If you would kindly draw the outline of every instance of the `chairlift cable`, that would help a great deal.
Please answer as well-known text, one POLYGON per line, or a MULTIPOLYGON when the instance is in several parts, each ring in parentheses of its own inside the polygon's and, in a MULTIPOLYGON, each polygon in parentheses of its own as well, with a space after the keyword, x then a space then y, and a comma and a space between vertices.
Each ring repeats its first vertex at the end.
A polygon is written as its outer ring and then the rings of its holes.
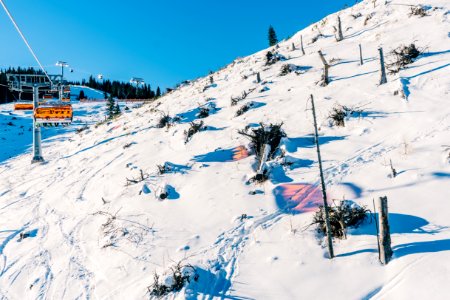
POLYGON ((48 74, 41 63, 33 50, 22 32, 6 6, 3 0, 0 0, 0 2, 2 5, 6 13, 12 22, 22 39, 35 59, 46 76, 49 80, 52 85, 53 85, 53 83, 48 74))

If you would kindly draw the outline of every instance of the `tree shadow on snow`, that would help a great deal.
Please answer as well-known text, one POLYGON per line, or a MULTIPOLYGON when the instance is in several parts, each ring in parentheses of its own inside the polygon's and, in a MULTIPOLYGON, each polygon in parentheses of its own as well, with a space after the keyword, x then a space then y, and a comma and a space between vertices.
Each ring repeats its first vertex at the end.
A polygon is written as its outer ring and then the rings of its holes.
MULTIPOLYGON (((391 234, 431 234, 439 233, 445 227, 438 227, 435 229, 427 229, 426 227, 430 223, 426 220, 416 216, 393 213, 389 213, 389 222, 391 234)), ((393 246, 394 258, 399 258, 410 254, 438 252, 443 251, 450 251, 450 239, 443 239, 445 240, 426 241, 407 243, 393 246)), ((379 214, 374 214, 372 219, 370 221, 366 221, 360 228, 355 229, 351 229, 347 232, 352 235, 375 235, 377 234, 374 220, 377 220, 379 214)), ((367 248, 337 255, 338 257, 342 257, 365 253, 376 253, 379 251, 374 248, 367 248)))
MULTIPOLYGON (((423 228, 429 224, 428 220, 415 216, 403 214, 393 213, 389 213, 389 220, 390 230, 391 234, 409 234, 413 233, 424 234, 431 234, 438 233, 440 230, 430 230, 423 228)), ((376 228, 374 220, 378 220, 378 213, 371 215, 371 219, 369 219, 360 227, 356 229, 350 229, 348 234, 355 235, 376 235, 376 228)))
MULTIPOLYGON (((195 108, 183 113, 178 114, 173 118, 179 119, 179 121, 178 121, 180 124, 193 122, 194 121, 198 119, 203 119, 197 116, 200 112, 201 108, 195 108)), ((209 109, 209 115, 211 115, 215 114, 222 109, 220 108, 209 109)))
POLYGON ((191 281, 186 288, 186 292, 185 296, 187 300, 191 300, 203 298, 207 295, 207 298, 215 298, 237 300, 249 300, 253 298, 228 295, 227 293, 231 287, 231 282, 226 277, 226 271, 222 269, 217 271, 217 273, 215 274, 208 270, 202 268, 196 267, 195 269, 198 276, 198 281, 191 281))
MULTIPOLYGON (((312 135, 307 135, 303 137, 293 138, 287 138, 284 140, 284 144, 287 152, 292 153, 297 152, 298 147, 299 148, 311 148, 315 147, 315 137, 312 135)), ((320 145, 322 145, 335 141, 339 141, 343 140, 347 137, 345 136, 319 136, 319 141, 320 145)))
POLYGON ((245 158, 249 156, 247 149, 243 146, 233 147, 235 148, 223 149, 220 148, 215 150, 215 151, 200 155, 195 156, 193 159, 196 162, 205 162, 203 163, 212 162, 232 162, 240 160, 245 158))

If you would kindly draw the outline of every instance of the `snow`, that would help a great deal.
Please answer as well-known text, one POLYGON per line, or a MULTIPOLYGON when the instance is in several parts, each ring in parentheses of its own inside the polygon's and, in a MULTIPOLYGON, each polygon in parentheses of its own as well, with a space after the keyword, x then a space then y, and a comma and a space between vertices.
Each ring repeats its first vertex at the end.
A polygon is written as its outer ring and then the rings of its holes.
MULTIPOLYGON (((318 31, 311 25, 281 44, 279 51, 288 60, 264 67, 265 50, 237 61, 213 74, 214 85, 205 77, 186 85, 156 101, 131 110, 115 120, 95 126, 104 116, 104 103, 74 103, 77 122, 75 127, 44 129, 43 155, 45 164, 30 164, 31 121, 27 112, 13 112, 11 106, 1 105, 0 124, 0 299, 137 299, 148 298, 147 289, 153 282, 154 272, 165 276, 178 261, 195 267, 200 278, 168 297, 179 299, 211 298, 240 299, 422 299, 448 299, 446 285, 450 277, 450 143, 450 94, 449 4, 442 0, 431 0, 425 4, 432 6, 427 17, 408 16, 409 6, 365 1, 340 12, 345 39, 337 44, 332 34, 337 13, 316 24, 324 36, 315 43, 308 44, 318 31), (314 211, 322 200, 313 132, 310 94, 314 95, 320 129, 320 142, 329 199, 339 200, 345 198, 372 210, 372 198, 388 196, 394 258, 387 266, 379 265, 374 222, 367 222, 361 227, 349 230, 347 240, 334 240, 336 258, 329 260, 323 238, 310 225, 314 211), (273 167, 268 181, 260 185, 246 183, 255 174, 256 158, 248 149, 248 140, 236 131, 260 123, 282 123, 287 136, 282 142, 290 167, 270 162, 273 167), (427 53, 397 75, 388 75, 388 84, 379 86, 378 46, 382 46, 386 55, 395 47, 413 42, 427 49, 427 53), (336 104, 361 107, 361 116, 347 117, 345 127, 329 126, 328 114, 336 104), (184 132, 197 117, 199 106, 216 108, 204 121, 207 129, 196 134, 185 144, 184 132), (322 50, 328 62, 336 58, 330 69, 331 82, 326 88, 316 84, 323 72, 317 50, 322 50), (163 130, 156 126, 163 112, 179 118, 179 122, 163 130), (305 72, 278 76, 284 63, 302 67, 305 72), (256 89, 234 107, 229 99, 252 89, 256 89), (235 118, 236 112, 244 103, 259 103, 242 115, 235 118), (399 174, 394 179, 390 175, 390 159, 399 174), (165 164, 170 171, 159 175, 157 166, 165 164), (364 53, 364 65, 359 65, 359 43, 364 53), (156 195, 164 188, 170 196, 162 200, 156 195), (306 56, 299 49, 300 33, 304 40, 306 56), (90 129, 77 133, 73 131, 86 122, 90 129), (408 90, 407 99, 393 93, 399 90, 408 90), (256 84, 256 72, 260 72, 264 84, 256 84), (139 181, 142 169, 143 182, 127 184, 127 179, 139 181), (369 13, 374 15, 364 26, 364 20, 369 13), (28 237, 19 239, 21 233, 29 233, 28 237), (298 50, 291 51, 292 41, 298 50)), ((405 0, 402 4, 420 2, 405 0)))
POLYGON ((82 90, 87 98, 88 99, 105 99, 105 97, 104 92, 85 86, 72 85, 70 86, 72 98, 77 98, 80 92, 82 90))

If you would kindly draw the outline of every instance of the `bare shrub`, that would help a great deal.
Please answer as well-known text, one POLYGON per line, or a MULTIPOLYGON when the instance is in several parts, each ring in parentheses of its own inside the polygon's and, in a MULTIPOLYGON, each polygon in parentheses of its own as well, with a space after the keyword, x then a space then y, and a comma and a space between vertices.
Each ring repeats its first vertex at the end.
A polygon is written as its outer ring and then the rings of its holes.
POLYGON ((391 74, 397 73, 408 65, 414 62, 416 58, 423 54, 423 49, 417 48, 415 44, 413 43, 408 46, 403 45, 398 47, 390 52, 390 54, 393 58, 392 62, 385 65, 391 74))
POLYGON ((171 127, 170 126, 172 122, 172 119, 168 113, 162 113, 162 115, 159 120, 156 127, 159 128, 171 127))
POLYGON ((139 177, 130 179, 126 178, 126 186, 127 186, 131 185, 136 184, 145 180, 149 178, 151 176, 148 174, 143 172, 142 168, 140 171, 139 177))
POLYGON ((256 155, 259 162, 262 158, 262 152, 266 144, 270 145, 271 149, 270 148, 269 159, 273 158, 279 147, 282 138, 286 136, 282 128, 283 123, 277 124, 271 124, 268 126, 260 122, 260 127, 254 129, 246 128, 243 130, 239 130, 238 133, 245 136, 251 140, 250 148, 256 155))
POLYGON ((283 65, 282 65, 279 76, 284 76, 292 72, 292 68, 290 64, 285 64, 283 65))
POLYGON ((195 122, 191 122, 190 125, 189 129, 184 132, 185 136, 185 143, 188 143, 191 139, 193 135, 200 131, 204 129, 204 123, 205 122, 201 121, 197 123, 195 122))
POLYGON ((250 102, 248 103, 247 103, 240 107, 236 112, 235 116, 237 117, 243 115, 245 113, 251 108, 255 105, 254 102, 250 102))
POLYGON ((416 5, 418 6, 411 6, 409 16, 416 16, 423 17, 428 16, 427 10, 426 7, 425 7, 421 5, 416 5))
POLYGON ((256 89, 254 88, 247 91, 244 90, 241 95, 242 96, 233 97, 232 95, 231 100, 231 106, 235 106, 236 105, 241 101, 247 98, 249 94, 250 94, 256 89))
POLYGON ((313 44, 317 42, 319 38, 321 38, 325 36, 321 33, 320 33, 318 34, 312 38, 310 44, 313 44))
POLYGON ((267 66, 275 64, 276 62, 286 60, 286 58, 282 55, 277 52, 271 53, 273 52, 269 51, 266 54, 266 60, 265 65, 267 66))
POLYGON ((371 20, 375 14, 376 13, 372 13, 368 15, 367 15, 364 22, 364 26, 366 26, 368 24, 369 20, 371 20))
POLYGON ((331 122, 331 125, 344 127, 345 125, 345 119, 352 116, 361 116, 363 112, 362 108, 343 106, 338 104, 333 107, 329 115, 329 118, 331 122))
MULTIPOLYGON (((370 211, 365 207, 360 206, 354 202, 349 200, 342 200, 338 206, 333 206, 329 208, 330 229, 333 237, 341 239, 346 239, 346 230, 348 227, 352 227, 356 228, 363 223, 366 219, 370 211)), ((324 216, 325 214, 323 206, 320 206, 318 211, 314 215, 312 224, 317 225, 318 232, 322 234, 326 234, 326 226, 324 216)))

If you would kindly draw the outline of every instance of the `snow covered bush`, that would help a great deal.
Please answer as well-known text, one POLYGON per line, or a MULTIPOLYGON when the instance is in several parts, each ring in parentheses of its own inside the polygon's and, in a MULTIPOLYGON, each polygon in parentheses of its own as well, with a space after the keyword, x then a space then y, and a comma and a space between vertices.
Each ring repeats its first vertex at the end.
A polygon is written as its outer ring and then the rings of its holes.
POLYGON ((403 45, 398 47, 390 52, 390 54, 393 58, 392 63, 386 64, 387 68, 391 74, 397 73, 408 65, 414 62, 416 58, 423 54, 423 50, 416 47, 417 46, 413 43, 408 46, 403 45))
POLYGON ((286 64, 282 65, 279 76, 284 76, 292 72, 292 68, 290 64, 286 64))
POLYGON ((178 264, 171 268, 168 275, 164 279, 160 281, 160 276, 155 271, 153 284, 147 287, 148 293, 152 296, 158 297, 163 297, 169 295, 167 294, 178 292, 182 290, 184 286, 192 281, 198 282, 199 276, 195 268, 191 265, 182 265, 180 261, 178 264))
POLYGON ((157 124, 157 128, 162 128, 169 127, 171 124, 172 119, 168 113, 162 113, 162 115, 159 120, 157 124))
MULTIPOLYGON (((349 200, 344 200, 339 203, 339 206, 329 207, 329 215, 331 231, 333 237, 337 238, 342 239, 346 238, 346 229, 349 227, 354 227, 356 228, 363 223, 366 219, 370 211, 365 207, 360 206, 354 202, 349 200)), ((324 234, 326 233, 326 228, 324 216, 324 207, 320 206, 318 211, 314 215, 312 224, 316 224, 318 232, 324 234)))
POLYGON ((266 54, 266 60, 265 65, 267 66, 272 65, 279 61, 283 61, 287 59, 282 55, 276 52, 272 53, 273 52, 269 51, 266 54))
POLYGON ((428 16, 427 9, 428 8, 422 5, 418 5, 416 6, 412 6, 410 12, 409 16, 416 16, 423 17, 428 16))

